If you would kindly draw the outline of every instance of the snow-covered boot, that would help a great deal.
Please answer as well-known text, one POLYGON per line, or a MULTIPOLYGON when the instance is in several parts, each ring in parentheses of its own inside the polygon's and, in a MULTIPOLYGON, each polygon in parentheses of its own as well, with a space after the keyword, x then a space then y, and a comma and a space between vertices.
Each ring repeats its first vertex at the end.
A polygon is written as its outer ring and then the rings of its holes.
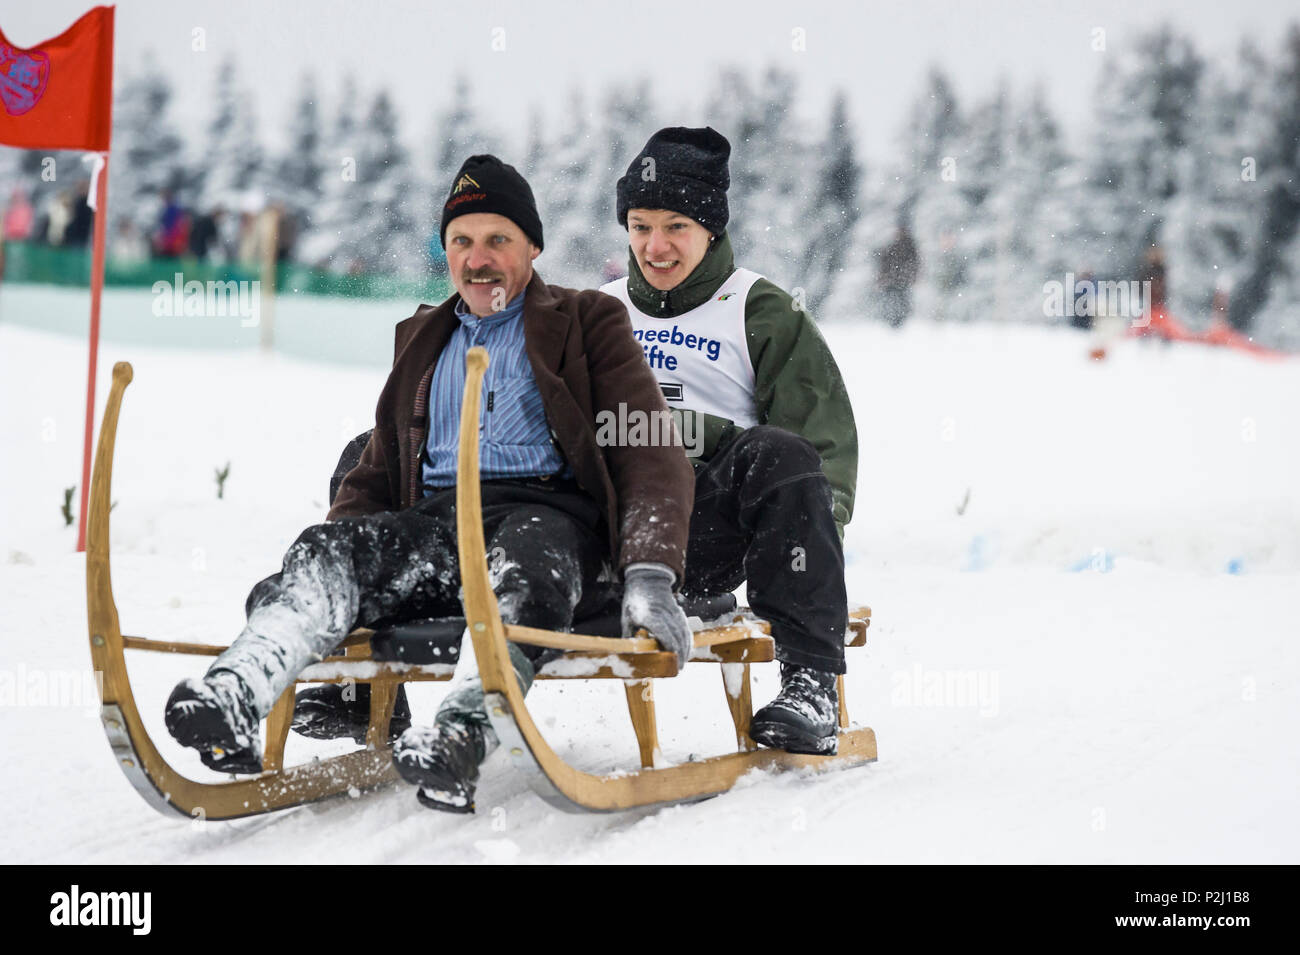
MULTIPOLYGON (((439 708, 432 727, 411 727, 400 736, 393 747, 394 764, 400 776, 418 787, 417 800, 426 807, 456 813, 474 813, 474 797, 480 765, 500 744, 486 713, 482 681, 476 676, 467 680, 448 695, 439 708)), ((535 675, 534 665, 516 643, 508 645, 511 662, 522 693, 527 694, 535 675)))
POLYGON ((824 755, 834 755, 837 751, 838 701, 835 674, 783 662, 780 666, 782 687, 778 695, 767 705, 754 714, 750 728, 750 737, 761 745, 794 753, 824 755))
POLYGON ((186 679, 175 687, 166 705, 165 724, 172 736, 183 745, 197 750, 204 765, 221 772, 257 774, 262 771, 259 721, 252 706, 251 695, 242 680, 235 674, 225 671, 211 671, 202 679, 186 679))
POLYGON ((475 812, 474 797, 479 773, 478 766, 498 744, 492 729, 474 721, 443 717, 431 727, 410 727, 398 738, 393 749, 394 763, 400 776, 418 787, 417 800, 427 807, 455 813, 471 813, 475 812))
MULTIPOLYGON (((306 689, 297 693, 291 727, 293 731, 308 738, 326 740, 346 737, 364 745, 369 724, 371 688, 367 682, 352 685, 326 684, 306 689)), ((397 692, 389 728, 388 740, 395 739, 411 726, 411 716, 404 686, 399 686, 397 692)))

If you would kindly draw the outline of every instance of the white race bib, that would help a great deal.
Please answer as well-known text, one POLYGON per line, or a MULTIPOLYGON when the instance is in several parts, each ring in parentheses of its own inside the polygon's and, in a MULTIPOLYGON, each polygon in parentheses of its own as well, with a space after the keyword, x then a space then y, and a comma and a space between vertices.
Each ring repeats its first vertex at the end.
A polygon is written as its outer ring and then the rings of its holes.
POLYGON ((755 373, 751 362, 745 328, 745 305, 751 286, 763 276, 739 267, 707 301, 687 312, 672 318, 658 318, 641 312, 629 299, 626 277, 604 285, 600 290, 621 300, 627 309, 635 334, 671 408, 687 409, 730 419, 743 429, 758 425, 754 397, 755 373))

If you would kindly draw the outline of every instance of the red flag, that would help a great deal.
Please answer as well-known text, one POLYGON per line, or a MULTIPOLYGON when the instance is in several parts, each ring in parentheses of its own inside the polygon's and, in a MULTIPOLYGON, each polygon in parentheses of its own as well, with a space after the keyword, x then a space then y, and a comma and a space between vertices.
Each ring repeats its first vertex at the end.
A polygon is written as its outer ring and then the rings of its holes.
POLYGON ((61 35, 27 49, 15 48, 0 31, 0 144, 30 148, 107 151, 110 144, 114 7, 104 6, 93 8, 61 35))

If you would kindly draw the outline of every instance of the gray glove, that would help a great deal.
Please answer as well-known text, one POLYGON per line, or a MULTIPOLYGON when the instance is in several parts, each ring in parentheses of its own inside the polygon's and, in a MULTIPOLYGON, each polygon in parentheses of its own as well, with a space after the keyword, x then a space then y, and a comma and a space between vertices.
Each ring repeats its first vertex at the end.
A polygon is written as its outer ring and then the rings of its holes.
POLYGON ((625 571, 622 610, 622 633, 625 638, 633 636, 638 627, 646 629, 662 648, 675 654, 680 668, 685 666, 693 646, 693 636, 685 614, 673 596, 674 571, 666 565, 653 562, 637 562, 629 565, 625 571))

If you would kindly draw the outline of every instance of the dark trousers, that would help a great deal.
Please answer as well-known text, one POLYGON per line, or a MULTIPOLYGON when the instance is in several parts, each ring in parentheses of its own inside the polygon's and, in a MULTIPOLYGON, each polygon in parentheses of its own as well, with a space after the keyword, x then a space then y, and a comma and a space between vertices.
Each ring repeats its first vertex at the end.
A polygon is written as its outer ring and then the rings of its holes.
POLYGON ((686 592, 693 594, 727 593, 746 581, 749 604, 758 615, 770 622, 779 660, 828 672, 845 673, 844 640, 847 616, 843 550, 833 517, 831 491, 815 448, 802 437, 772 426, 747 428, 719 454, 696 469, 696 486, 686 566, 686 592))
MULTIPOLYGON (((423 617, 456 616, 462 612, 453 489, 434 493, 406 510, 338 520, 308 527, 285 553, 282 570, 254 585, 246 604, 249 625, 212 667, 237 672, 252 689, 262 716, 303 667, 330 652, 352 629, 423 617)), ((598 510, 592 501, 566 482, 526 480, 483 482, 483 517, 490 578, 504 622, 552 630, 570 630, 575 617, 605 613, 618 602, 605 537, 597 531, 598 510)), ((545 662, 542 648, 523 647, 530 660, 545 662)))

